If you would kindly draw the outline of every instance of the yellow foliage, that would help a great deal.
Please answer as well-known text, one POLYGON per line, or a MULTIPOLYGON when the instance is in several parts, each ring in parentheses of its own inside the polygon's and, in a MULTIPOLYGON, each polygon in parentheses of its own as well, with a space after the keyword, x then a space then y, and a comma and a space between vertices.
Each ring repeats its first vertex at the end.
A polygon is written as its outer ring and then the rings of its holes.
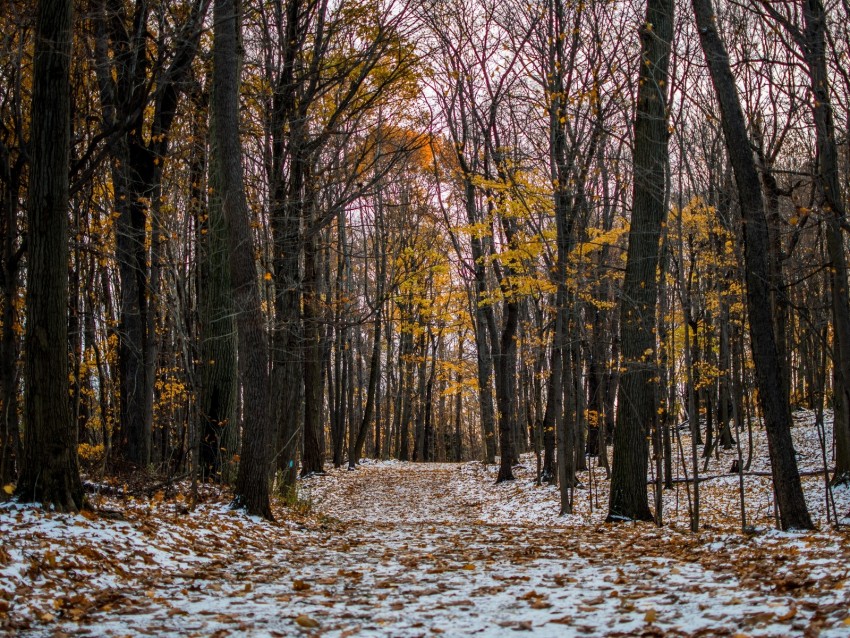
POLYGON ((80 461, 86 464, 93 464, 101 462, 103 460, 105 449, 103 444, 92 445, 87 443, 82 443, 78 445, 78 454, 80 461))

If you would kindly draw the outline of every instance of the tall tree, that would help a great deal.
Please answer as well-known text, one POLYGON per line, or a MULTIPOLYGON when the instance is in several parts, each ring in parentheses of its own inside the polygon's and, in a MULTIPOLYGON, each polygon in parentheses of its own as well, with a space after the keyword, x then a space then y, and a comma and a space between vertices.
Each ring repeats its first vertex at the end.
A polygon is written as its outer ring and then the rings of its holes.
POLYGON ((235 506, 244 508, 249 513, 271 519, 269 474, 273 436, 272 422, 270 417, 269 348, 264 322, 250 219, 243 178, 242 149, 239 131, 239 98, 241 59, 244 50, 241 39, 241 9, 238 0, 214 0, 214 37, 211 102, 212 120, 212 152, 215 180, 228 229, 232 294, 237 311, 238 365, 242 381, 244 407, 242 451, 235 489, 235 506))
POLYGON ((608 520, 652 520, 647 498, 648 441, 657 417, 656 402, 657 369, 655 363, 656 338, 657 272, 660 256, 660 237, 667 211, 667 193, 666 164, 668 160, 667 82, 673 27, 674 4, 672 0, 647 0, 646 22, 641 26, 641 50, 633 158, 634 171, 633 204, 621 313, 622 375, 620 380, 608 520))
POLYGON ((234 479, 232 464, 238 441, 237 402, 238 383, 235 311, 231 289, 229 235, 222 205, 221 189, 214 159, 208 198, 203 196, 207 130, 205 104, 197 104, 193 134, 195 138, 193 187, 196 191, 193 201, 198 222, 198 276, 197 281, 200 385, 198 394, 200 450, 200 469, 204 478, 212 478, 230 482, 234 479))
POLYGON ((68 226, 70 135, 70 71, 72 43, 72 0, 39 0, 36 28, 30 149, 31 160, 28 199, 29 219, 25 349, 25 420, 24 467, 16 490, 21 500, 40 501, 45 507, 73 513, 83 506, 83 492, 78 469, 76 428, 71 418, 68 394, 68 226))
POLYGON ((790 432, 791 418, 787 395, 783 392, 781 376, 776 373, 782 367, 776 342, 769 286, 770 276, 767 260, 769 249, 769 235, 758 172, 750 145, 741 142, 748 140, 747 127, 725 46, 718 32, 715 14, 710 0, 691 0, 703 49, 720 109, 721 119, 727 150, 734 171, 743 225, 747 294, 751 341, 760 401, 766 427, 773 480, 781 527, 807 529, 813 526, 805 503, 790 432))

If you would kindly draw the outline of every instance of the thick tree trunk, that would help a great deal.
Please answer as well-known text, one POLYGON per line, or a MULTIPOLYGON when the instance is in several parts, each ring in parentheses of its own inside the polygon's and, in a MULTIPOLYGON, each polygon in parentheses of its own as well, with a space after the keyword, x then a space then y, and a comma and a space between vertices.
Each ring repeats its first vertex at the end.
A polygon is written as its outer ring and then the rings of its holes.
POLYGON ((701 41, 720 108, 722 126, 730 159, 735 175, 743 221, 747 293, 752 348, 760 399, 766 428, 773 480, 782 528, 812 528, 812 522, 805 504, 790 431, 791 419, 790 408, 782 387, 781 375, 777 374, 782 364, 776 344, 769 286, 770 276, 767 260, 769 238, 759 177, 749 145, 741 143, 749 138, 727 52, 717 30, 716 20, 710 0, 691 0, 701 41))
POLYGON ((83 491, 78 469, 76 429, 69 412, 68 359, 68 229, 70 130, 70 76, 72 31, 72 4, 70 0, 39 0, 33 77, 32 122, 29 151, 31 159, 28 198, 28 252, 25 348, 25 430, 23 471, 16 488, 20 500, 41 502, 44 508, 73 513, 83 506, 83 491))
POLYGON ((241 141, 239 135, 239 92, 242 49, 241 36, 241 14, 236 0, 214 0, 214 36, 211 104, 213 137, 213 155, 216 159, 217 182, 229 238, 231 281, 234 304, 237 311, 238 365, 242 381, 243 403, 243 439, 242 452, 236 481, 234 506, 243 508, 251 514, 272 519, 269 496, 269 475, 273 437, 273 431, 270 415, 269 346, 264 324, 249 212, 243 182, 241 141))
MULTIPOLYGON (((301 311, 301 278, 299 262, 302 252, 300 232, 301 216, 300 207, 302 188, 301 163, 296 161, 292 167, 286 188, 278 179, 276 183, 271 225, 274 238, 275 312, 276 323, 273 342, 273 412, 277 426, 277 469, 281 471, 283 486, 292 486, 297 473, 295 463, 301 440, 300 427, 303 418, 302 389, 303 361, 301 311)), ((275 174, 283 170, 282 145, 280 140, 279 158, 275 163, 275 174)))
POLYGON ((657 370, 655 359, 656 336, 657 272, 659 261, 659 240, 666 213, 666 170, 668 137, 666 103, 669 57, 673 32, 674 3, 670 0, 648 0, 645 24, 641 26, 642 47, 635 128, 633 207, 621 314, 622 374, 620 381, 608 520, 652 520, 647 497, 648 440, 656 418, 657 370))
POLYGON ((426 461, 425 444, 425 401, 427 380, 428 346, 426 328, 424 324, 424 318, 420 315, 419 337, 418 341, 419 359, 417 369, 417 408, 414 423, 414 443, 412 461, 426 461))
POLYGON ((145 400, 147 393, 145 354, 147 350, 147 303, 148 272, 145 235, 145 227, 147 216, 147 203, 152 195, 146 186, 152 181, 153 159, 139 141, 119 145, 113 177, 118 215, 116 222, 116 255, 121 283, 120 294, 120 316, 118 360, 121 385, 121 410, 119 447, 124 459, 144 469, 150 461, 151 428, 146 421, 145 400))

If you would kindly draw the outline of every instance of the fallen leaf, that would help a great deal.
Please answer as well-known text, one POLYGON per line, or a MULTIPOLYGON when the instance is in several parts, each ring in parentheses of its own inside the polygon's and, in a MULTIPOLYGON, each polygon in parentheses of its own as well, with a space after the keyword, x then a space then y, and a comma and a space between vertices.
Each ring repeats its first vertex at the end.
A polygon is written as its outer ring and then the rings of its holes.
POLYGON ((297 579, 292 582, 292 588, 296 591, 305 591, 310 589, 311 585, 303 580, 297 579))
POLYGON ((645 622, 650 623, 655 622, 657 618, 657 614, 656 610, 651 608, 651 609, 647 610, 644 617, 645 622))
POLYGON ((303 614, 295 617, 295 622, 300 626, 306 628, 316 628, 320 625, 318 621, 311 617, 303 614))
POLYGON ((778 621, 787 621, 792 619, 796 616, 797 612, 797 608, 793 603, 790 607, 789 611, 784 614, 778 616, 778 621))
POLYGON ((560 624, 567 625, 571 625, 573 622, 573 618, 568 615, 557 618, 549 620, 550 623, 560 624))
POLYGON ((78 621, 86 615, 86 610, 80 607, 73 607, 68 613, 72 620, 78 621))

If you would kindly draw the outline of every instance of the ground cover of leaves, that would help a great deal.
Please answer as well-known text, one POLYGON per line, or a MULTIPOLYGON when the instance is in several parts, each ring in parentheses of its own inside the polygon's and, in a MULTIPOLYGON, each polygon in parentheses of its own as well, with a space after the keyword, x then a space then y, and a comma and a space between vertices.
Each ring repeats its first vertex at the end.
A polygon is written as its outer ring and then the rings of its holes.
MULTIPOLYGON (((346 636, 516 635, 553 636, 850 636, 850 546, 847 531, 826 526, 822 476, 805 476, 807 499, 821 529, 810 533, 774 532, 766 477, 747 477, 746 496, 751 535, 740 534, 736 476, 701 483, 704 527, 696 535, 688 531, 685 483, 665 493, 665 524, 604 524, 607 483, 601 468, 581 475, 585 486, 574 491, 574 515, 559 517, 557 488, 534 486, 534 458, 525 456, 514 483, 494 485, 495 469, 477 462, 447 465, 365 461, 356 471, 336 470, 300 482, 301 497, 313 504, 310 515, 298 515, 277 504, 273 524, 227 509, 227 494, 205 490, 205 501, 190 508, 186 492, 139 499, 93 497, 94 511, 74 516, 53 514, 11 502, 0 506, 0 633, 27 635, 346 636)), ((804 414, 795 432, 802 469, 818 469, 811 420, 804 414)), ((709 462, 708 474, 724 474, 731 459, 722 456, 709 462)), ((850 507, 850 493, 836 490, 837 510, 844 515, 850 507)))

